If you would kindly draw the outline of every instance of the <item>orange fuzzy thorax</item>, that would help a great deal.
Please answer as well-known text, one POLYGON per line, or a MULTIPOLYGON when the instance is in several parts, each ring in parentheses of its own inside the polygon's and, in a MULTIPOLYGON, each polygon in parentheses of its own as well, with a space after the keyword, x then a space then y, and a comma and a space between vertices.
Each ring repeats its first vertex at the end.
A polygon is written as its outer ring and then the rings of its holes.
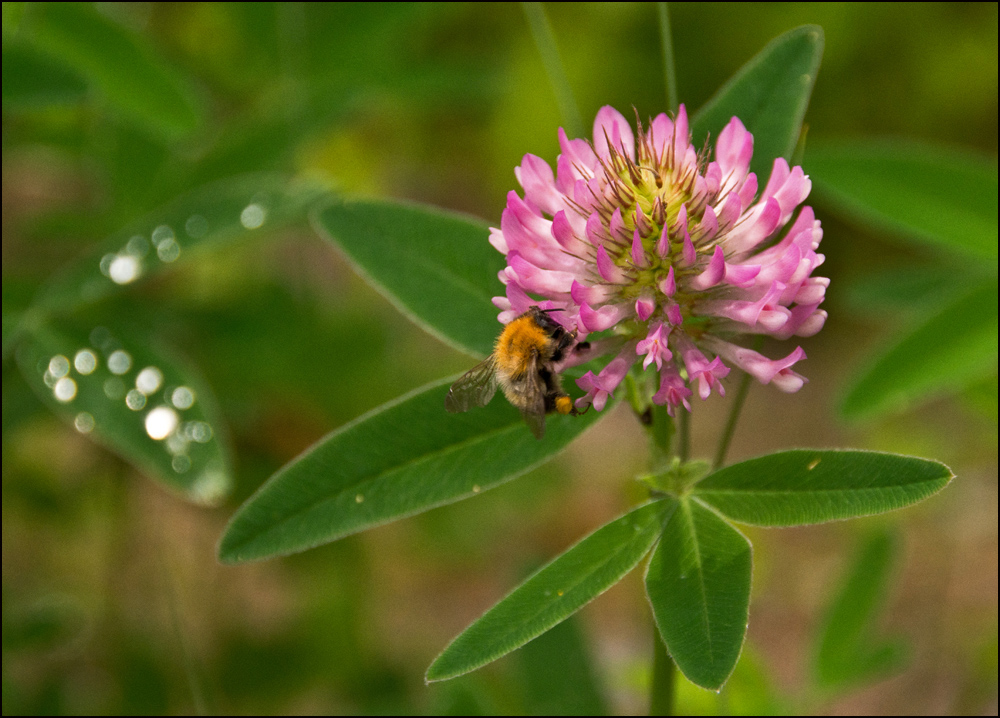
POLYGON ((511 321, 506 327, 497 340, 494 353, 498 366, 504 371, 512 375, 520 375, 527 371, 528 367, 527 363, 535 351, 544 360, 550 340, 548 333, 530 316, 522 316, 511 321))

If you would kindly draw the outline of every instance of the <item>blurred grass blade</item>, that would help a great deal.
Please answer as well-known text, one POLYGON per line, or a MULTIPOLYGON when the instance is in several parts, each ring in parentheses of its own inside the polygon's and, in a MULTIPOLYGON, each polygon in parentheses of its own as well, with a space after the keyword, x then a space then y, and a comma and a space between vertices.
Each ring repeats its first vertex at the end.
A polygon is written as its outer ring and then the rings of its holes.
POLYGON ((592 716, 609 715, 597 678, 597 673, 580 623, 575 614, 524 645, 516 654, 520 670, 520 683, 525 692, 524 715, 592 716))
POLYGON ((166 60, 153 52, 149 43, 141 40, 98 12, 93 5, 81 3, 47 3, 31 10, 31 35, 38 47, 80 73, 97 88, 111 106, 153 132, 168 137, 182 136, 195 129, 201 122, 200 109, 193 93, 166 60))
POLYGON ((711 474, 695 486, 693 494, 731 519, 744 523, 765 526, 791 526, 871 515, 909 506, 943 489, 954 476, 948 467, 936 461, 895 454, 856 450, 820 450, 799 449, 779 452, 727 466, 711 474))
POLYGON ((996 372, 998 352, 998 284, 991 282, 953 300, 937 313, 924 320, 866 368, 862 369, 841 404, 841 414, 852 419, 860 419, 891 411, 901 410, 939 394, 954 391, 996 372))
POLYGON ((108 238, 97 252, 71 265, 51 281, 36 301, 36 307, 51 310, 71 310, 105 297, 142 278, 166 267, 196 249, 254 235, 303 218, 307 208, 323 193, 318 187, 293 181, 286 176, 262 174, 231 178, 194 190, 108 238))
POLYGON ((496 276, 505 266, 505 258, 488 243, 489 229, 485 222, 432 207, 381 200, 357 200, 328 206, 314 216, 314 224, 318 232, 339 246, 362 275, 412 320, 443 341, 469 353, 484 356, 490 353, 499 328, 497 310, 490 299, 504 291, 496 276))
POLYGON ((229 452, 220 439, 221 427, 211 392, 181 362, 142 339, 100 326, 83 327, 65 322, 56 327, 35 323, 27 326, 15 355, 23 376, 47 406, 81 433, 114 451, 138 469, 195 502, 214 505, 228 494, 232 485, 229 452))
POLYGON ((813 190, 817 198, 856 220, 902 237, 932 244, 946 250, 955 250, 969 257, 993 260, 992 273, 996 274, 998 251, 998 167, 996 159, 968 152, 904 141, 868 141, 811 146, 806 155, 805 169, 813 180, 813 190))
POLYGON ((750 170, 756 172, 761 188, 765 185, 776 157, 790 159, 798 141, 804 117, 819 68, 824 46, 823 29, 816 25, 806 25, 787 32, 772 41, 738 71, 692 118, 693 139, 696 147, 701 147, 710 132, 713 141, 733 116, 737 116, 754 136, 754 149, 750 170))
POLYGON ((649 563, 645 580, 647 593, 660 634, 677 666, 690 681, 704 688, 719 690, 733 671, 743 646, 748 618, 752 561, 752 551, 749 541, 737 530, 709 509, 689 498, 684 498, 668 523, 649 563))
POLYGON ((2 99, 4 111, 23 109, 35 109, 76 102, 82 99, 86 92, 86 83, 69 67, 26 46, 12 44, 2 48, 2 99))
POLYGON ((884 677, 902 668, 909 652, 905 640, 883 641, 872 635, 873 624, 879 613, 884 610, 892 571, 898 552, 898 546, 893 533, 883 529, 868 538, 856 556, 829 606, 819 637, 814 666, 814 673, 818 684, 826 688, 837 688, 848 684, 869 681, 884 677))
POLYGON ((607 524, 585 538, 535 573, 451 642, 430 666, 425 677, 429 681, 447 680, 476 669, 519 648, 565 619, 616 583, 646 555, 661 533, 664 523, 676 508, 676 500, 666 499, 644 505, 607 524))
POLYGON ((305 550, 363 530, 471 496, 519 476, 560 451, 598 417, 551 416, 547 420, 546 438, 536 441, 515 408, 499 397, 486 407, 458 415, 446 413, 443 400, 453 378, 422 388, 372 411, 328 435, 273 476, 234 515, 219 545, 220 560, 230 563, 261 559, 305 550))

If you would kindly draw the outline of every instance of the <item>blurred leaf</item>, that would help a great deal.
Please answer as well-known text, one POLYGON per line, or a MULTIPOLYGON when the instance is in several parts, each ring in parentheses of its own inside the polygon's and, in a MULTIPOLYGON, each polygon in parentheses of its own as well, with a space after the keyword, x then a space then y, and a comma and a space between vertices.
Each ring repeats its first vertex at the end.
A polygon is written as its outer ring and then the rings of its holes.
POLYGON ((483 356, 490 353, 500 326, 497 321, 498 311, 490 300, 504 289, 496 276, 505 267, 505 259, 488 243, 489 229, 485 222, 432 207, 381 200, 357 200, 328 206, 316 214, 314 223, 319 233, 340 246, 359 272, 380 292, 416 323, 443 341, 469 353, 483 356))
POLYGON ((17 33, 24 15, 26 2, 2 2, 2 33, 4 42, 17 33))
POLYGON ((816 25, 805 25, 787 32, 772 41, 738 71, 691 119, 695 147, 700 147, 709 133, 715 139, 733 116, 737 116, 754 137, 754 150, 750 169, 757 174, 761 188, 765 185, 776 157, 790 159, 798 141, 804 117, 819 68, 824 46, 823 29, 816 25))
POLYGON ((647 593, 660 634, 677 666, 689 680, 702 687, 717 691, 725 683, 737 663, 744 641, 748 617, 751 578, 752 550, 749 542, 741 533, 712 511, 693 499, 683 498, 667 525, 649 563, 645 580, 647 593))
POLYGON ((39 47, 81 73, 100 91, 111 105, 149 129, 169 137, 184 135, 197 127, 201 120, 195 96, 163 58, 155 54, 148 42, 136 37, 117 24, 97 12, 92 5, 81 3, 47 3, 33 11, 31 18, 32 37, 39 47))
POLYGON ((3 616, 2 644, 4 651, 27 651, 34 650, 47 651, 65 646, 80 636, 87 624, 87 617, 81 604, 70 596, 49 595, 27 606, 4 607, 3 616))
MULTIPOLYGON (((805 167, 812 179, 816 197, 856 220, 901 236, 925 242, 972 257, 992 260, 992 273, 996 275, 996 261, 998 257, 998 169, 996 159, 968 152, 910 142, 881 140, 811 146, 807 154, 805 167)), ((989 265, 971 265, 971 269, 991 270, 989 265)))
POLYGON ((967 403, 990 419, 996 424, 998 420, 998 375, 994 374, 984 380, 974 383, 965 389, 963 396, 967 403))
POLYGON ((646 555, 661 533, 664 523, 677 507, 674 499, 664 499, 640 507, 598 529, 535 573, 451 642, 429 667, 426 676, 427 681, 447 680, 476 669, 520 647, 555 626, 616 583, 646 555))
POLYGON ((581 627, 575 616, 571 616, 521 647, 516 656, 521 668, 521 683, 525 692, 525 715, 597 716, 609 715, 581 627))
POLYGON ((814 673, 817 681, 822 687, 833 688, 852 683, 872 681, 886 676, 901 669, 909 652, 907 643, 901 639, 887 642, 872 635, 872 625, 878 614, 885 609, 888 587, 894 563, 898 554, 898 546, 891 531, 883 530, 871 536, 860 549, 829 606, 818 640, 818 647, 814 662, 814 673))
POLYGON ((886 269, 850 279, 844 292, 852 310, 883 318, 886 311, 899 312, 916 312, 925 313, 929 307, 937 306, 949 293, 954 294, 956 267, 938 263, 933 265, 886 269))
POLYGON ((798 449, 779 452, 727 466, 711 474, 694 487, 693 495, 716 508, 727 517, 743 523, 765 526, 792 526, 865 516, 909 506, 944 488, 953 477, 948 467, 936 461, 895 454, 856 450, 820 450, 798 449))
POLYGON ((902 409, 938 394, 958 390, 972 382, 996 372, 998 341, 998 285, 994 282, 980 286, 945 305, 943 309, 927 318, 863 370, 850 388, 840 407, 842 414, 851 419, 867 418, 878 414, 902 409))
POLYGON ((548 430, 544 441, 535 440, 515 408, 499 397, 486 407, 456 415, 445 413, 444 398, 453 378, 424 387, 376 409, 326 436, 302 455, 282 468, 235 513, 221 540, 218 554, 223 562, 234 563, 283 555, 311 548, 357 532, 471 496, 519 476, 558 452, 594 421, 596 417, 551 416, 548 420, 548 430))
POLYGON ((182 362, 141 339, 120 331, 117 337, 105 327, 93 327, 90 332, 64 322, 57 328, 36 323, 28 327, 17 349, 17 360, 23 376, 48 407, 82 433, 115 452, 142 471, 198 503, 215 504, 229 492, 232 484, 228 451, 219 437, 221 429, 211 393, 182 362))
POLYGON ((283 176, 263 174, 231 178, 194 190, 113 235, 103 243, 99 251, 73 264, 53 279, 39 297, 36 306, 49 310, 72 309, 105 297, 145 276, 164 268, 194 249, 250 236, 260 231, 268 231, 304 217, 307 208, 323 193, 317 186, 297 182, 283 176))
POLYGON ((2 103, 5 111, 27 108, 31 109, 79 101, 86 92, 86 84, 71 68, 30 48, 19 45, 4 45, 2 52, 2 103))

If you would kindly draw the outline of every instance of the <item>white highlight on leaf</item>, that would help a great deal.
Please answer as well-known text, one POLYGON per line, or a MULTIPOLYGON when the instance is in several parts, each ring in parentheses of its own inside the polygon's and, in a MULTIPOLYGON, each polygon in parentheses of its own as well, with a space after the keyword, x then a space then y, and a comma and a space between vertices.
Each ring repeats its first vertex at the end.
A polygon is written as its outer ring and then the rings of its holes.
POLYGON ((163 383, 163 374, 158 368, 151 366, 143 369, 139 372, 136 378, 136 388, 145 395, 148 396, 157 391, 163 383))
POLYGON ((149 412, 146 417, 145 422, 145 428, 148 435, 155 440, 161 440, 167 438, 176 428, 179 422, 177 413, 171 408, 164 406, 158 406, 149 412))
POLYGON ((134 411, 138 411, 145 407, 146 403, 146 397, 142 392, 137 389, 129 390, 125 398, 125 402, 129 409, 134 411))
POLYGON ((63 377, 56 382, 53 391, 54 395, 57 400, 63 403, 67 403, 75 398, 77 391, 77 386, 75 381, 68 377, 63 377))
POLYGON ((140 260, 135 256, 127 255, 117 255, 111 262, 108 270, 108 274, 113 281, 120 285, 125 285, 135 280, 141 276, 142 268, 140 260))
POLYGON ((89 434, 95 427, 96 423, 94 417, 88 412, 79 412, 74 419, 74 425, 77 431, 83 434, 89 434))
POLYGON ((94 352, 89 349, 85 348, 80 350, 75 354, 73 364, 77 371, 82 375, 89 375, 96 369, 97 363, 97 358, 94 352))
POLYGON ((266 210, 260 204, 253 203, 243 209, 240 216, 240 221, 243 227, 247 229, 256 229, 263 225, 266 218, 266 210))
POLYGON ((194 405, 195 397, 193 390, 185 386, 180 386, 173 390, 170 399, 175 408, 182 410, 190 409, 194 405))
POLYGON ((115 350, 108 358, 108 368, 113 374, 122 375, 128 372, 132 365, 132 358, 128 353, 122 350, 115 350))

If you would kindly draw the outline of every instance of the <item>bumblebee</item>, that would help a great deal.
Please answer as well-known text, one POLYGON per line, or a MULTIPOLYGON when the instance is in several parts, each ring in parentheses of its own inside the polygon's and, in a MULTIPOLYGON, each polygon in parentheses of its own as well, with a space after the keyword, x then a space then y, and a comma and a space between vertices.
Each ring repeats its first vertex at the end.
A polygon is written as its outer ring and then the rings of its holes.
POLYGON ((464 412, 475 406, 483 407, 489 403, 499 386, 510 403, 518 408, 535 437, 541 440, 545 431, 545 414, 554 412, 576 415, 580 413, 574 407, 571 397, 563 390, 554 365, 563 360, 576 338, 576 332, 569 332, 547 315, 548 310, 533 306, 505 326, 495 344, 493 354, 454 382, 445 399, 445 409, 452 413, 464 412))

